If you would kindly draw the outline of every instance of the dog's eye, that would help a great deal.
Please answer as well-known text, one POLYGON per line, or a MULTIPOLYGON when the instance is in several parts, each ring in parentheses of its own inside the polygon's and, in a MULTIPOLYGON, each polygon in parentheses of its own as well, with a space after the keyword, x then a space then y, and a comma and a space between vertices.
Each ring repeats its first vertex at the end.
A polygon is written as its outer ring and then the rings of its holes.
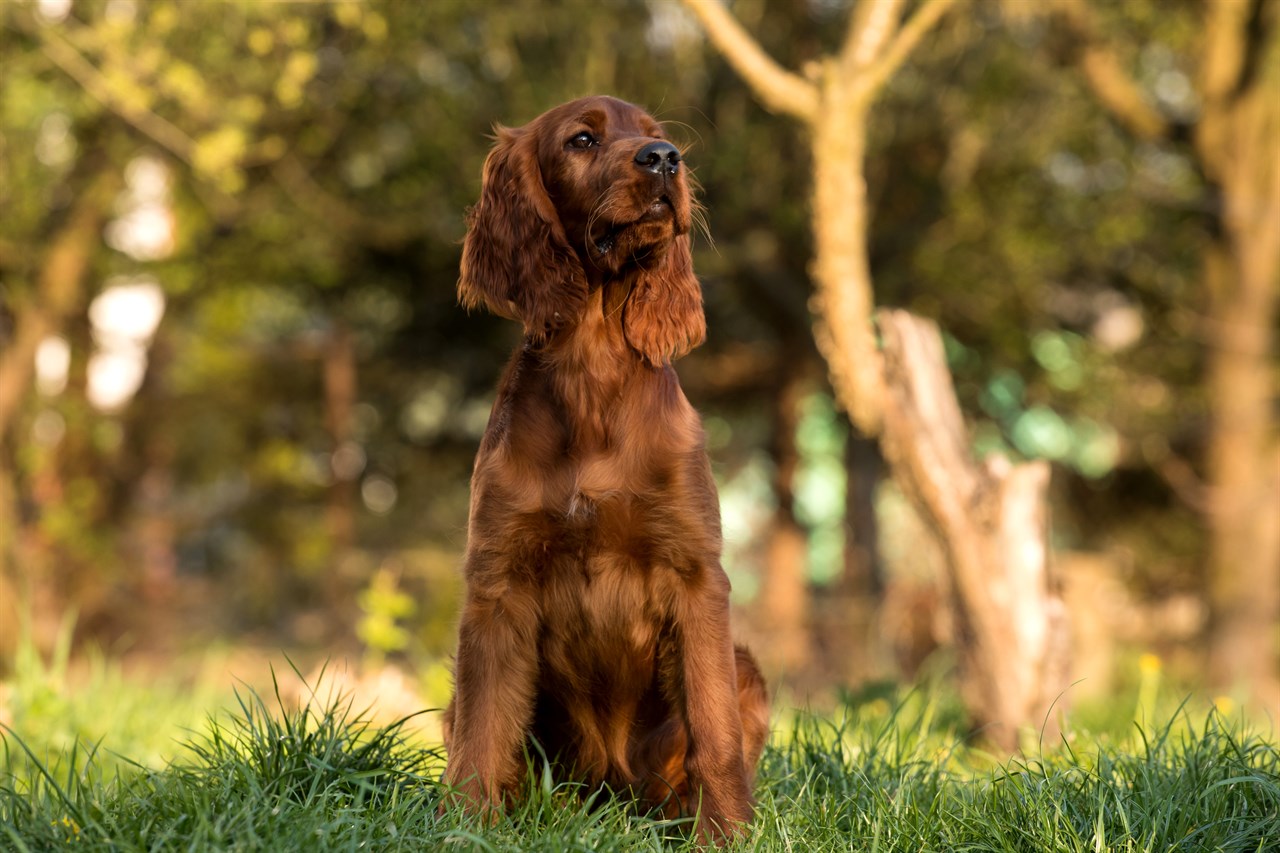
POLYGON ((584 131, 576 134, 568 140, 568 146, 573 148, 582 149, 587 149, 595 146, 599 144, 598 139, 589 132, 584 131))

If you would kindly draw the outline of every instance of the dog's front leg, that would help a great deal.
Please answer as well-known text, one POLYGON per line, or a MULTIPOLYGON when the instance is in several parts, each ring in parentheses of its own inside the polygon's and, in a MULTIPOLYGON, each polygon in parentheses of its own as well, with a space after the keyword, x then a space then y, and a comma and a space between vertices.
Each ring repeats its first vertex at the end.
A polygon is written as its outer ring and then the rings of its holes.
POLYGON ((744 765, 741 717, 734 652, 729 627, 729 583, 720 566, 712 564, 700 579, 701 588, 691 593, 678 621, 678 651, 681 661, 679 671, 682 681, 676 694, 681 697, 689 739, 684 764, 689 781, 689 806, 701 809, 696 832, 701 839, 719 841, 742 832, 754 813, 744 765))
POLYGON ((446 716, 448 760, 443 780, 465 798, 465 805, 492 817, 516 788, 522 776, 522 744, 530 722, 537 674, 537 643, 540 614, 533 596, 507 588, 499 596, 469 590, 461 618, 455 670, 455 695, 446 716))

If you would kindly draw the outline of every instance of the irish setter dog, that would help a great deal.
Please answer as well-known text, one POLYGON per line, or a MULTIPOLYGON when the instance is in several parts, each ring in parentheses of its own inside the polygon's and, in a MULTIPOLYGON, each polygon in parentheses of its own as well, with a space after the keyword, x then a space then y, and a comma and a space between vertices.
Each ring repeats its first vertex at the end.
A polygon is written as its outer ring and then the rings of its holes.
POLYGON ((644 806, 670 816, 697 816, 696 835, 715 842, 742 832, 753 813, 751 785, 767 732, 767 689, 750 653, 730 640, 728 580, 720 565, 721 533, 718 502, 699 418, 679 387, 671 361, 703 341, 705 330, 700 288, 692 269, 689 232, 695 203, 681 154, 654 119, 634 105, 601 95, 565 103, 518 129, 498 128, 496 144, 485 162, 480 201, 469 211, 458 292, 465 307, 481 306, 522 323, 525 338, 505 369, 474 467, 465 565, 466 595, 460 623, 453 699, 445 714, 446 781, 471 808, 490 814, 517 794, 529 755, 545 754, 559 778, 631 793, 644 806))

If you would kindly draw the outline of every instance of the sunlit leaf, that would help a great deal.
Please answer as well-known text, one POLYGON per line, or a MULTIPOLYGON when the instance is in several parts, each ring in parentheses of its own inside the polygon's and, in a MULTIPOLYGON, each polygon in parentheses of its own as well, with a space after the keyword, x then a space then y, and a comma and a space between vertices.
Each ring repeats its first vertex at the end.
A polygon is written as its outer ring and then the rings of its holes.
POLYGON ((373 11, 369 11, 365 16, 363 22, 363 32, 370 42, 375 43, 383 42, 387 35, 387 21, 382 15, 373 11))
POLYGON ((992 376, 983 391, 981 398, 981 406, 991 416, 1002 419, 1012 415, 1022 406, 1025 390, 1025 383, 1018 373, 1008 370, 1002 370, 992 376))
POLYGON ((1107 425, 1083 418, 1074 420, 1071 425, 1073 434, 1070 461, 1071 465, 1083 475, 1090 478, 1099 478, 1107 475, 1114 469, 1119 459, 1121 447, 1119 437, 1115 430, 1107 425))
POLYGON ((1072 446, 1072 432, 1059 414, 1044 406, 1034 406, 1017 417, 1011 431, 1011 437, 1018 450, 1029 457, 1061 460, 1067 456, 1072 446))
POLYGON ((275 36, 269 28, 260 26, 252 29, 248 34, 247 43, 252 53, 258 56, 265 56, 275 48, 275 36))
POLYGON ((193 164, 198 171, 206 176, 216 177, 221 173, 234 167, 237 162, 245 153, 247 142, 247 135, 244 128, 238 125, 228 124, 220 127, 196 140, 196 144, 193 153, 193 164))

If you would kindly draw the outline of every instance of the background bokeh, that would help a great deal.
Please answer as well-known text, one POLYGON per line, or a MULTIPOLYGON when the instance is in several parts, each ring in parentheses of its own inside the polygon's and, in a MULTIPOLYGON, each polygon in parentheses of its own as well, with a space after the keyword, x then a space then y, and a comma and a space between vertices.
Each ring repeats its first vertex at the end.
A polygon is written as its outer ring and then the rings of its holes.
MULTIPOLYGON (((53 650, 72 624, 67 647, 171 670, 216 647, 250 673, 287 653, 304 668, 347 658, 365 678, 393 679, 408 705, 447 699, 470 466, 502 364, 519 339, 514 324, 461 311, 454 299, 464 209, 475 200, 493 123, 519 125, 565 99, 603 91, 646 106, 689 151, 713 237, 695 245, 708 313, 709 341, 677 365, 687 394, 704 417, 721 499, 740 634, 756 645, 772 680, 795 697, 818 697, 947 670, 953 633, 933 535, 889 478, 875 443, 850 431, 813 342, 809 147, 797 123, 765 111, 676 0, 558 0, 288 3, 151 0, 46 0, 0 3, 0 679, 15 672, 20 649, 53 650), (781 612, 760 590, 765 577, 794 578, 805 602, 781 612)), ((1224 184, 1194 127, 1204 116, 1202 4, 1141 0, 1097 6, 1084 42, 1078 20, 1015 1, 959 3, 917 46, 868 114, 869 255, 876 301, 937 320, 976 454, 1051 461, 1052 558, 1073 623, 1073 696, 1104 696, 1162 667, 1181 683, 1247 702, 1277 680, 1280 456, 1276 439, 1276 276, 1235 327, 1208 271, 1222 241, 1224 184), (1215 350, 1241 346, 1266 380, 1264 446, 1248 466, 1262 473, 1263 498, 1232 502, 1208 464, 1231 378, 1213 368, 1215 350), (1262 607, 1246 614, 1214 611, 1216 515, 1252 518, 1258 544, 1238 572, 1262 607), (1091 51, 1099 46, 1168 125, 1167 133, 1135 134, 1091 88, 1091 51), (1206 664, 1205 645, 1235 619, 1270 653, 1269 671, 1225 678, 1206 664)), ((840 47, 852 5, 842 0, 737 0, 731 10, 779 64, 805 73, 840 47)), ((1245 84, 1276 100, 1277 3, 1241 2, 1252 32, 1245 84)), ((1272 113, 1259 156, 1280 159, 1280 121, 1272 113)), ((1258 210, 1280 195, 1259 185, 1258 210)))

